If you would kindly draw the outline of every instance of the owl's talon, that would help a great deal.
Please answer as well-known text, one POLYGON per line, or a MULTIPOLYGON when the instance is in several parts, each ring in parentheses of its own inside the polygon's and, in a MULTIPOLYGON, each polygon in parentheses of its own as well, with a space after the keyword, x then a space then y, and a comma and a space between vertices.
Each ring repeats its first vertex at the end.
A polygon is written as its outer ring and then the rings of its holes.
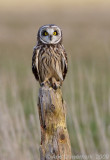
POLYGON ((60 83, 58 82, 52 84, 52 88, 56 90, 61 87, 60 83))
POLYGON ((57 88, 57 87, 55 83, 54 83, 52 87, 54 87, 52 88, 56 90, 57 88))
POLYGON ((50 82, 49 81, 45 81, 40 84, 42 86, 46 86, 46 85, 50 86, 50 82))
POLYGON ((42 88, 44 86, 44 82, 43 82, 40 84, 42 88))

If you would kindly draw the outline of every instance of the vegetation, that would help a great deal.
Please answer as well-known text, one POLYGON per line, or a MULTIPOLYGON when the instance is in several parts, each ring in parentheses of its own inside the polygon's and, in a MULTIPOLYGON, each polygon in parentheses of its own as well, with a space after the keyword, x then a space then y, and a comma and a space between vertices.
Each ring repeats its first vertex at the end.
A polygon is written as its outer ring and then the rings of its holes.
POLYGON ((63 30, 63 42, 68 55, 69 67, 67 76, 62 89, 64 98, 67 104, 67 124, 71 141, 72 151, 73 155, 87 154, 88 155, 93 154, 95 160, 97 154, 104 154, 109 153, 110 149, 110 68, 110 23, 109 19, 110 15, 110 9, 105 5, 98 8, 98 6, 80 7, 72 6, 64 6, 55 8, 51 7, 47 9, 34 6, 30 9, 26 6, 20 10, 17 7, 13 9, 1 9, 0 12, 0 67, 0 160, 34 160, 39 159, 40 131, 37 102, 39 86, 31 72, 31 61, 33 48, 36 44, 36 33, 39 27, 42 25, 50 23, 54 23, 60 26, 63 30))

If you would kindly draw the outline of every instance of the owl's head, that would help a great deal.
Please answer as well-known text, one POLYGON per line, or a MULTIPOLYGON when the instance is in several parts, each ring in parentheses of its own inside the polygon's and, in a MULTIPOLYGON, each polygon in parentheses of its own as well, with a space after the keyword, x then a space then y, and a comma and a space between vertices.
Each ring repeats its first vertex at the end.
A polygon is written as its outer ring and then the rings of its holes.
POLYGON ((38 38, 38 42, 41 42, 45 44, 56 44, 60 42, 61 42, 62 38, 62 33, 61 29, 57 26, 53 24, 47 24, 49 25, 45 25, 39 28, 39 29, 37 37, 38 38))

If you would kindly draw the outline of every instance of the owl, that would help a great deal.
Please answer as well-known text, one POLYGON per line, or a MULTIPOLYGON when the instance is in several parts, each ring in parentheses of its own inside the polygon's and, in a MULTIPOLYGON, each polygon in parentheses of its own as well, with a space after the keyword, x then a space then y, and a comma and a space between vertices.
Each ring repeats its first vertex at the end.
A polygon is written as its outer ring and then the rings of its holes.
POLYGON ((67 55, 65 51, 64 47, 62 44, 62 33, 61 29, 57 26, 53 24, 47 24, 49 25, 45 25, 39 28, 37 36, 37 45, 34 47, 32 59, 32 71, 36 79, 37 80, 38 80, 41 86, 46 85, 47 85, 53 88, 54 89, 56 89, 62 86, 62 82, 63 82, 67 73, 68 64, 67 61, 67 55))

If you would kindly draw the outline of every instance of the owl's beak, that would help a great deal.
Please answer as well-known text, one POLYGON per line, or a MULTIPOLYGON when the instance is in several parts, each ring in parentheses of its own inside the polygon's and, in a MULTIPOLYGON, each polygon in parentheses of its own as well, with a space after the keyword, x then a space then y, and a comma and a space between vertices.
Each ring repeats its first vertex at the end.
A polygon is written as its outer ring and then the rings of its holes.
POLYGON ((52 39, 52 35, 49 36, 50 42, 52 39))

